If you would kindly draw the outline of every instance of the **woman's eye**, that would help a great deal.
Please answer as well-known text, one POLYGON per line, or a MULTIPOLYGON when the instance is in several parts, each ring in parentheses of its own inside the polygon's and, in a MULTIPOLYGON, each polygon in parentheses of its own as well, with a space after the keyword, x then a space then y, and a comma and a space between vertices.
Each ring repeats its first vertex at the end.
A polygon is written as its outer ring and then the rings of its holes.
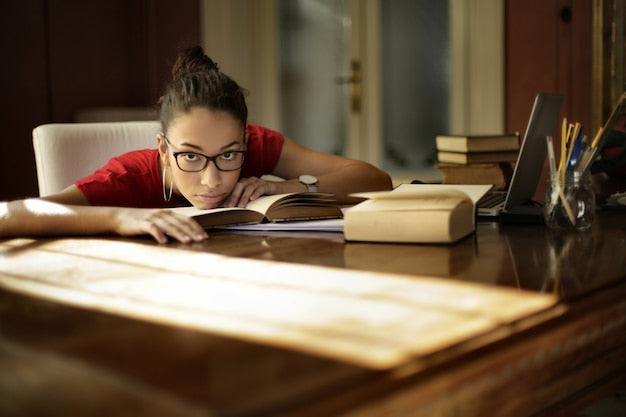
POLYGON ((199 155, 192 153, 186 153, 188 154, 184 154, 183 157, 186 162, 195 162, 199 160, 199 155))
POLYGON ((220 155, 220 159, 225 160, 232 160, 235 156, 236 155, 232 152, 227 152, 220 155))

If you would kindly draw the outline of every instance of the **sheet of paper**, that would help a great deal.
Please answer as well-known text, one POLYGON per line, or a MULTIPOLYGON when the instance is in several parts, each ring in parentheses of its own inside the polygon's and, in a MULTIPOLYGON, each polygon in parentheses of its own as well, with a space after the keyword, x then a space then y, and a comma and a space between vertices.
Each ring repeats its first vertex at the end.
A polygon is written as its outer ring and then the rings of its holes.
POLYGON ((312 231, 335 232, 343 232, 343 219, 324 219, 322 220, 294 221, 255 224, 224 227, 223 229, 233 230, 254 231, 312 231))

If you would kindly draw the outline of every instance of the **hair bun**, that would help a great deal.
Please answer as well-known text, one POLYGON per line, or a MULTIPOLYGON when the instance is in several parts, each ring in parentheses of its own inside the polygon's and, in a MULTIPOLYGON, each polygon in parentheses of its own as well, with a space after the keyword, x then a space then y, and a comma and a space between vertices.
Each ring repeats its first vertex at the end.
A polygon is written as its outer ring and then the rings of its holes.
POLYGON ((219 71, 218 65, 204 53, 202 47, 198 46, 194 46, 183 51, 178 57, 172 69, 172 75, 174 80, 195 73, 204 73, 212 71, 219 71))

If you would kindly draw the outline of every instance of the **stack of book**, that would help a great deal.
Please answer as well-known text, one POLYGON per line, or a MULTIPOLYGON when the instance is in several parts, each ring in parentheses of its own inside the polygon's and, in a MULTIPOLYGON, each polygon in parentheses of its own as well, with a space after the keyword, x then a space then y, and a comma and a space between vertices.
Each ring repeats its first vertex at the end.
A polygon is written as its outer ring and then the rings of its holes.
POLYGON ((520 147, 519 134, 507 134, 505 135, 476 135, 472 136, 452 135, 440 135, 436 137, 436 144, 438 153, 438 162, 437 166, 443 177, 443 183, 452 184, 493 184, 496 189, 505 189, 512 174, 511 163, 516 161, 520 147))

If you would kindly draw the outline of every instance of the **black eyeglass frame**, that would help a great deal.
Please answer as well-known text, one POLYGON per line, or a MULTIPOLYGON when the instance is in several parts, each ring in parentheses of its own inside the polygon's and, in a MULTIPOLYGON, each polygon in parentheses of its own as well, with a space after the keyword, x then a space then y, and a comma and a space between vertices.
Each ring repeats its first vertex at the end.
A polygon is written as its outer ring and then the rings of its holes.
POLYGON ((179 169, 184 172, 200 172, 206 169, 206 168, 211 160, 214 164, 217 170, 224 172, 229 172, 236 171, 242 168, 247 154, 247 150, 240 150, 228 151, 212 156, 208 156, 201 153, 188 151, 184 151, 176 152, 172 149, 171 144, 167 136, 163 134, 167 146, 174 158, 179 169), (205 162, 201 168, 197 170, 188 170, 181 168, 180 164, 178 160, 178 155, 182 154, 191 154, 199 156, 205 158, 205 162), (216 159, 226 154, 242 154, 241 166, 231 169, 222 169, 219 165, 216 159))

